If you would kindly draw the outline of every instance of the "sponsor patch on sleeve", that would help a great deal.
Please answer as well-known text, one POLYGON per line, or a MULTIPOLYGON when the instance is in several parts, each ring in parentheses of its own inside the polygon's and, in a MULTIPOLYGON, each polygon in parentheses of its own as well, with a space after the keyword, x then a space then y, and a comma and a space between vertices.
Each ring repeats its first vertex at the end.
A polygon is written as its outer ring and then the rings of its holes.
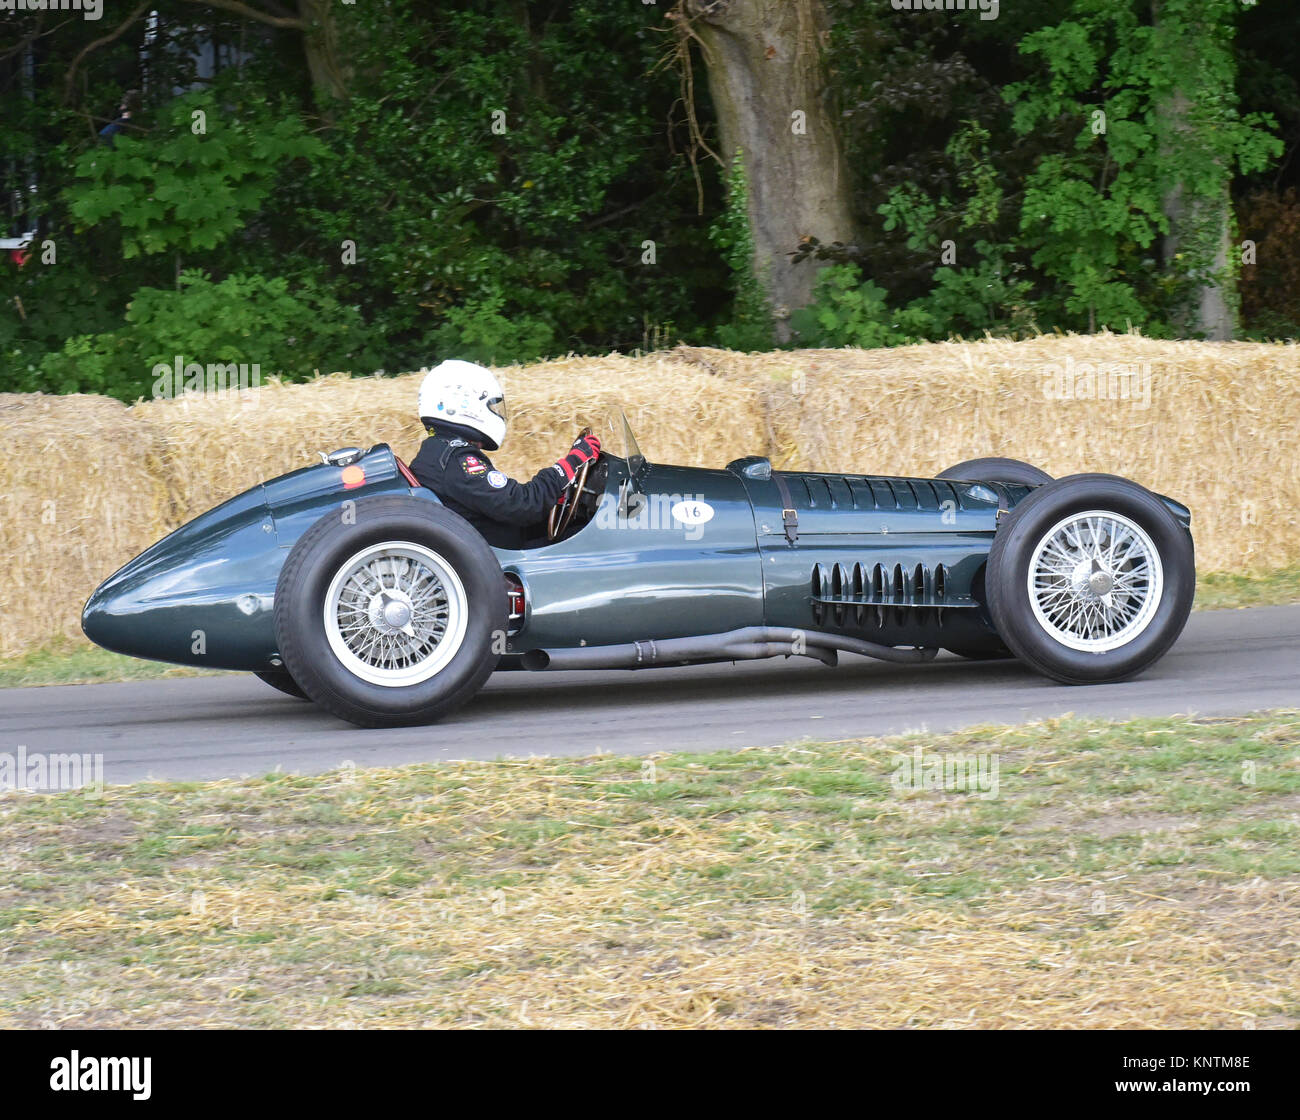
POLYGON ((504 488, 507 482, 507 478, 500 470, 492 470, 487 475, 487 481, 492 488, 504 488))
POLYGON ((487 472, 487 467, 483 460, 477 456, 472 454, 463 456, 460 461, 463 471, 468 475, 479 475, 487 472))

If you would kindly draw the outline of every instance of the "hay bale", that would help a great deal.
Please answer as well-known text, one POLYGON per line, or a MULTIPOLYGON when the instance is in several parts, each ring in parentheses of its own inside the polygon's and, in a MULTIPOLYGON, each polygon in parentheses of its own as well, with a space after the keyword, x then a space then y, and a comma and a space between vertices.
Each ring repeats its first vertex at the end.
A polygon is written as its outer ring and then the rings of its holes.
MULTIPOLYGON (((319 461, 316 453, 347 445, 367 446, 386 441, 409 462, 425 434, 415 411, 421 373, 393 377, 351 379, 339 373, 300 384, 271 383, 245 393, 144 402, 133 409, 162 435, 163 459, 183 521, 267 478, 319 461)), ((637 358, 614 355, 598 358, 569 358, 499 371, 507 393, 509 436, 504 450, 492 456, 496 466, 522 479, 557 459, 584 425, 591 425, 613 451, 621 451, 621 435, 613 419, 622 405, 646 455, 662 461, 722 465, 731 458, 754 451, 761 426, 760 402, 749 386, 720 380, 663 355, 637 358)))
POLYGON ((1300 348, 1293 344, 1167 342, 1126 335, 1103 334, 1010 341, 947 342, 884 350, 822 350, 746 355, 710 350, 689 351, 683 359, 706 362, 719 376, 749 386, 763 399, 770 424, 769 448, 778 467, 931 475, 964 459, 992 455, 1027 459, 1057 476, 1090 470, 1123 475, 1190 505, 1200 571, 1262 571, 1300 564, 1300 348), (1056 399, 1063 375, 1085 390, 1088 365, 1101 376, 1126 365, 1149 377, 1148 399, 1056 399))
POLYGON ((61 638, 80 637, 80 610, 90 593, 107 576, 163 534, 163 526, 174 518, 159 466, 157 436, 147 422, 119 402, 92 395, 0 394, 0 452, 6 484, 0 496, 0 549, 7 571, 0 597, 0 657, 13 657, 61 638))
POLYGON ((142 402, 131 409, 159 433, 161 460, 174 496, 178 524, 265 480, 320 461, 317 452, 349 445, 367 446, 380 441, 392 442, 399 452, 415 438, 418 425, 401 407, 413 393, 410 377, 351 379, 341 373, 300 384, 270 383, 243 393, 217 394, 142 402))

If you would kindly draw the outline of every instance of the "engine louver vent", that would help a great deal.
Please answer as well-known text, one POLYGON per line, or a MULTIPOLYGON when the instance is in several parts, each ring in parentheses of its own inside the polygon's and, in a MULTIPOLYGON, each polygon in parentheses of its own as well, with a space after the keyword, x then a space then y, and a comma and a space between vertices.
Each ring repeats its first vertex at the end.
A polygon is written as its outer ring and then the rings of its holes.
POLYGON ((901 622, 910 610, 918 608, 939 608, 955 605, 947 599, 948 572, 945 564, 936 566, 851 562, 814 565, 811 575, 811 594, 814 622, 818 624, 832 623, 838 626, 884 625, 889 621, 901 622))
POLYGON ((937 511, 947 508, 964 508, 962 493, 946 480, 935 480, 791 473, 787 475, 794 503, 798 508, 809 509, 872 511, 926 510, 937 511))

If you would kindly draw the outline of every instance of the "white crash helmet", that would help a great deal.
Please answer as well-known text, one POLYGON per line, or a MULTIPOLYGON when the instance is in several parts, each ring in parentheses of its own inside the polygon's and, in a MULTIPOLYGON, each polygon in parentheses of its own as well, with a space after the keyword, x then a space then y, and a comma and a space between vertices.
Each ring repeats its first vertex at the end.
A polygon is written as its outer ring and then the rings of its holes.
POLYGON ((503 387, 491 371, 477 364, 460 360, 446 360, 426 374, 421 383, 418 400, 419 415, 426 428, 436 425, 440 429, 483 444, 486 450, 498 450, 506 432, 506 424, 503 387))

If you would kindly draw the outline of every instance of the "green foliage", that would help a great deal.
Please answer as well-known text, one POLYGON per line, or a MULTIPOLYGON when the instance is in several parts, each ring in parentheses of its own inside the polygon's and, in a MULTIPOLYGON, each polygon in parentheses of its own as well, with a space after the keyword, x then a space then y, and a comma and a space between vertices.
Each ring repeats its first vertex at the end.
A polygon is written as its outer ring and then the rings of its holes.
POLYGON ((58 393, 99 393, 130 401, 143 395, 147 371, 140 363, 138 352, 125 332, 108 332, 95 335, 76 335, 67 339, 61 350, 48 353, 16 386, 21 391, 40 391, 58 393))
POLYGON ((100 392, 129 401, 148 394, 154 380, 152 370, 158 362, 171 366, 179 355, 183 362, 257 364, 263 378, 277 375, 292 381, 347 367, 347 359, 362 346, 363 324, 360 315, 309 281, 290 292, 287 278, 236 274, 216 283, 200 272, 183 272, 177 289, 140 288, 128 308, 125 325, 114 331, 70 337, 60 351, 46 355, 29 388, 58 392, 100 392))
MULTIPOLYGON (((35 13, 34 83, 19 65, 0 67, 0 173, 8 199, 35 167, 41 234, 57 242, 58 264, 0 262, 0 389, 103 387, 124 398, 146 390, 150 354, 218 361, 217 349, 249 347, 247 359, 296 377, 315 368, 404 369, 456 355, 503 363, 556 354, 669 344, 679 338, 756 350, 773 345, 765 276, 754 274, 744 165, 702 164, 702 208, 688 160, 678 75, 665 60, 664 7, 593 0, 403 0, 331 7, 350 96, 332 104, 311 83, 299 33, 273 30, 191 0, 158 0, 159 30, 142 81, 139 22, 108 44, 98 24, 35 13), (128 129, 109 148, 94 138, 127 87, 148 86, 128 129), (205 77, 196 59, 213 44, 240 44, 241 62, 205 77), (203 273, 175 290, 181 266, 203 273), (206 113, 206 134, 192 130, 195 109, 206 113), (654 241, 656 263, 643 263, 643 242, 654 241)), ((964 334, 1137 325, 1150 334, 1178 333, 1180 308, 1213 273, 1214 222, 1188 223, 1173 267, 1160 260, 1167 191, 1182 182, 1188 202, 1219 201, 1231 180, 1246 236, 1265 249, 1243 281, 1247 322, 1256 332, 1295 335, 1287 215, 1248 200, 1300 183, 1300 160, 1260 174, 1280 150, 1267 114, 1275 111, 1290 149, 1300 143, 1299 12, 1293 4, 1234 10, 1234 0, 1017 0, 994 20, 901 18, 886 5, 829 0, 828 103, 841 127, 858 234, 852 245, 788 247, 839 267, 822 276, 816 304, 794 318, 801 341, 863 345, 964 334), (1192 97, 1182 132, 1163 109, 1179 88, 1192 97)), ((695 112, 710 144, 718 141, 704 82, 696 84, 695 112)))
POLYGON ((43 249, 37 243, 23 268, 12 267, 7 261, 0 264, 0 298, 6 313, 0 315, 0 391, 27 391, 39 387, 38 368, 43 356, 62 347, 65 340, 76 334, 113 330, 121 322, 121 313, 115 302, 117 293, 111 281, 94 275, 85 259, 77 256, 66 242, 56 256, 56 264, 42 264, 43 249))
POLYGON ((555 333, 548 323, 534 316, 515 319, 503 314, 508 300, 498 286, 474 296, 461 305, 449 308, 444 322, 434 333, 434 348, 441 354, 453 354, 465 360, 494 364, 534 360, 554 353, 556 348, 555 333))
POLYGON ((942 227, 950 226, 959 231, 991 227, 998 221, 1004 193, 992 161, 989 132, 976 121, 968 120, 953 134, 944 151, 954 164, 961 202, 956 202, 944 191, 936 200, 914 183, 905 183, 894 187, 877 211, 884 219, 884 230, 903 230, 909 249, 930 253, 939 246, 942 227))
POLYGON ((672 67, 662 67, 662 10, 612 6, 602 0, 525 0, 498 6, 475 0, 405 0, 334 8, 350 92, 346 102, 326 103, 306 79, 301 35, 267 32, 231 14, 205 9, 201 26, 186 0, 158 0, 163 37, 149 59, 151 83, 143 104, 111 148, 93 140, 137 68, 135 31, 78 59, 96 29, 76 22, 47 40, 33 104, 2 67, 0 89, 13 111, 0 118, 0 148, 16 156, 37 153, 48 226, 60 244, 60 265, 44 276, 0 270, 0 301, 21 297, 28 317, 0 318, 1 389, 46 384, 116 384, 126 394, 136 374, 114 372, 138 351, 138 327, 123 324, 126 306, 142 288, 171 289, 180 264, 214 277, 285 278, 295 293, 308 281, 359 312, 367 328, 365 346, 321 361, 322 366, 410 368, 459 352, 501 362, 642 345, 651 324, 673 324, 672 335, 704 337, 728 303, 725 267, 705 235, 722 196, 717 171, 702 167, 704 212, 697 213, 696 182, 680 149, 684 123, 667 125, 680 89, 672 67), (195 73, 195 54, 214 39, 249 53, 208 80, 195 73), (75 58, 81 70, 75 106, 60 106, 66 71, 75 58), (41 372, 41 357, 72 339, 86 369, 62 357, 41 372), (206 135, 191 131, 196 108, 207 112, 206 135), (656 243, 658 263, 642 263, 642 244, 656 243), (204 89, 174 100, 168 91, 198 84, 204 89))
POLYGON ((709 240, 722 254, 730 273, 734 296, 730 319, 716 328, 717 345, 732 349, 750 351, 770 348, 773 341, 773 324, 763 281, 755 272, 755 248, 749 221, 749 195, 742 150, 736 150, 726 181, 726 205, 709 230, 709 240))
POLYGON ((166 106, 162 122, 142 139, 119 133, 112 147, 100 146, 85 151, 76 162, 77 183, 68 190, 69 210, 83 229, 115 218, 121 227, 122 254, 126 258, 175 250, 188 254, 215 248, 244 226, 248 217, 261 209, 282 166, 291 159, 318 156, 323 150, 318 140, 306 134, 302 122, 294 113, 272 112, 264 100, 250 101, 239 115, 223 112, 209 92, 181 96, 166 106))
POLYGON ((678 92, 672 71, 656 69, 661 42, 643 29, 660 15, 654 8, 630 12, 600 0, 575 0, 564 5, 520 3, 510 12, 482 3, 396 0, 355 10, 358 79, 347 105, 338 106, 325 140, 330 151, 301 177, 294 193, 293 229, 336 262, 343 241, 357 244, 355 265, 330 265, 330 281, 345 297, 363 306, 375 332, 384 338, 394 366, 471 354, 504 362, 641 343, 646 313, 693 333, 702 330, 726 274, 709 249, 686 162, 673 154, 662 124, 678 92), (641 264, 643 241, 656 242, 658 264, 641 264))
POLYGON ((1014 278, 1014 268, 1003 259, 1001 247, 981 241, 977 243, 978 265, 962 269, 942 267, 935 271, 935 283, 930 293, 900 306, 891 306, 887 290, 870 280, 864 280, 859 265, 833 265, 822 271, 814 288, 814 303, 793 313, 791 322, 800 345, 869 348, 943 339, 953 334, 978 335, 988 332, 1011 336, 1030 334, 1035 328, 1028 281, 1014 278))
POLYGON ((935 269, 929 293, 891 308, 886 290, 872 281, 863 282, 858 266, 838 266, 824 271, 815 289, 815 303, 791 319, 800 339, 820 345, 873 347, 994 331, 1014 335, 1034 329, 1030 281, 1022 276, 1008 246, 983 237, 974 243, 975 265, 958 266, 971 250, 959 246, 954 238, 968 231, 993 231, 1003 204, 1003 190, 991 162, 988 131, 974 121, 968 121, 951 137, 946 150, 958 169, 959 203, 943 193, 936 199, 914 184, 899 184, 879 207, 886 230, 904 232, 908 248, 933 260, 956 259, 935 269))
MULTIPOLYGON (((862 231, 858 253, 841 257, 860 265, 901 304, 951 285, 951 278, 934 269, 936 243, 955 240, 962 269, 970 262, 969 232, 982 256, 970 282, 1001 306, 991 318, 997 329, 1141 327, 1149 334, 1175 334, 1196 287, 1233 276, 1215 277, 1213 251, 1220 246, 1226 187, 1258 175, 1279 153, 1269 114, 1275 107, 1288 127, 1291 148, 1300 138, 1300 90, 1294 78, 1297 11, 1210 0, 1072 0, 1064 6, 1044 0, 1005 5, 998 21, 902 21, 853 0, 827 0, 834 19, 831 50, 862 231), (1170 268, 1161 260, 1166 198, 1181 183, 1189 213, 1181 222, 1179 255, 1170 268), (1183 125, 1167 111, 1175 89, 1189 99, 1183 125), (1251 52, 1233 43, 1237 20, 1251 28, 1251 52), (1105 131, 1094 133, 1094 113, 1105 113, 1105 131)), ((947 323, 949 330, 974 330, 991 320, 986 312, 947 323)), ((1278 177, 1298 177, 1284 166, 1278 177)))
POLYGON ((1064 312, 1089 327, 1138 325, 1159 333, 1167 320, 1177 320, 1190 288, 1213 280, 1231 284, 1232 278, 1212 274, 1221 231, 1217 223, 1232 172, 1257 172, 1281 152, 1280 142, 1267 131, 1272 119, 1261 113, 1241 115, 1234 105, 1233 0, 1164 0, 1154 23, 1143 22, 1143 9, 1128 0, 1075 0, 1068 19, 1025 36, 1020 51, 1041 60, 1046 73, 1008 88, 1016 132, 1026 136, 1045 128, 1062 128, 1069 145, 1040 159, 1025 185, 1020 227, 1037 265, 1059 289, 1064 312), (1176 187, 1188 212, 1208 215, 1198 228, 1183 228, 1179 257, 1167 271, 1160 268, 1152 249, 1158 237, 1170 230, 1164 201, 1176 187))
POLYGON ((945 334, 931 333, 932 338, 944 337, 948 334, 959 334, 969 337, 992 333, 1010 337, 1023 337, 1038 331, 1037 311, 1032 295, 1032 282, 1023 275, 1023 269, 1012 257, 1008 246, 981 240, 974 245, 977 264, 963 268, 941 267, 935 272, 935 285, 929 295, 916 303, 945 334))
POLYGON ((887 304, 887 291, 870 281, 863 281, 860 268, 856 264, 832 265, 822 270, 814 287, 814 303, 808 307, 796 310, 790 319, 801 345, 821 347, 852 347, 870 348, 907 344, 927 337, 935 328, 934 320, 919 306, 892 312, 887 304))

